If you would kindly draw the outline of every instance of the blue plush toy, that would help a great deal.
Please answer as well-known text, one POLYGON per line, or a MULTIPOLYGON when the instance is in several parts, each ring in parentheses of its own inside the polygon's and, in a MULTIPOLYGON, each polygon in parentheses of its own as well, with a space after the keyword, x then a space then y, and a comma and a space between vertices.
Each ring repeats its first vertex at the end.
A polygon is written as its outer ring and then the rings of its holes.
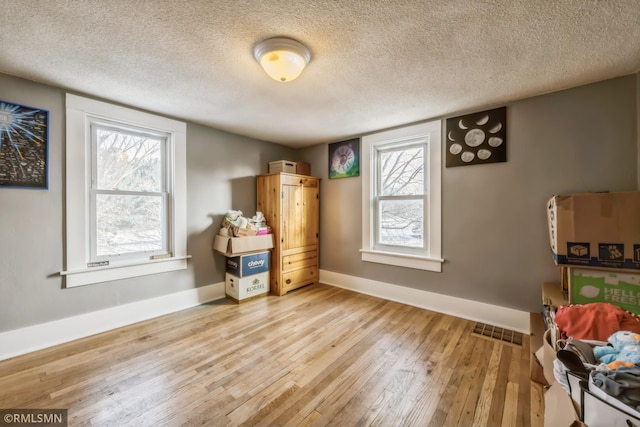
POLYGON ((640 335, 629 331, 618 331, 611 335, 607 341, 612 345, 594 347, 593 352, 595 357, 601 362, 606 364, 611 369, 615 369, 621 365, 631 367, 635 364, 640 362, 640 335))

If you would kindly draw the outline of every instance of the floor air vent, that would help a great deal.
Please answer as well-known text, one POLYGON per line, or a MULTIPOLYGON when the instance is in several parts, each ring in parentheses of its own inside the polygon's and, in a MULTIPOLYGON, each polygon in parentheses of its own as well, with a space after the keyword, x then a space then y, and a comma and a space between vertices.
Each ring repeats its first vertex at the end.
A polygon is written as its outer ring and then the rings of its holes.
POLYGON ((519 346, 522 346, 523 340, 523 334, 521 333, 506 329, 491 325, 480 323, 476 323, 472 333, 473 334, 483 338, 498 340, 502 342, 519 346))

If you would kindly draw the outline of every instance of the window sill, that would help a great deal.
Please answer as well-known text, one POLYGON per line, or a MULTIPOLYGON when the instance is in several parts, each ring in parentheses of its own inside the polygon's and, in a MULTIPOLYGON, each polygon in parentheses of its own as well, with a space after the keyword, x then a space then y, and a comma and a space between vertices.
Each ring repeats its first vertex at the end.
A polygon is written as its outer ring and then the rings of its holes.
POLYGON ((441 272, 444 259, 396 253, 370 250, 360 250, 362 261, 398 266, 436 272, 441 272))
POLYGON ((184 256, 161 259, 140 261, 126 264, 119 264, 99 267, 75 269, 66 271, 61 271, 60 274, 66 277, 65 283, 65 287, 68 288, 110 281, 124 279, 146 275, 155 274, 185 269, 187 268, 187 261, 191 256, 188 255, 184 256))

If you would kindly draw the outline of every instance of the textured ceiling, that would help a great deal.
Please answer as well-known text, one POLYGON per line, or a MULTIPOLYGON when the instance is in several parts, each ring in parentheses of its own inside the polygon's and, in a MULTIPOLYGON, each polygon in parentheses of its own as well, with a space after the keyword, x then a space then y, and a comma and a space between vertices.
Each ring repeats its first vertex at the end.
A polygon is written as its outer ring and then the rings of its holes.
POLYGON ((234 0, 0 0, 0 72, 265 140, 296 147, 337 140, 403 124, 491 107, 519 99, 640 71, 640 0, 453 0, 413 1, 391 0, 234 0), (288 83, 274 82, 261 70, 251 54, 255 42, 273 36, 289 36, 304 42, 312 51, 311 63, 298 80, 288 83))

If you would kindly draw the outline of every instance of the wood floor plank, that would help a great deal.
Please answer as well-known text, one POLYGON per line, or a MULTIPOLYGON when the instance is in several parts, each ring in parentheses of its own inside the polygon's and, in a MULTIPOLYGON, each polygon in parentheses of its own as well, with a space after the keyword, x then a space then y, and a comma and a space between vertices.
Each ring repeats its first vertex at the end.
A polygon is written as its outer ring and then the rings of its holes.
MULTIPOLYGON (((544 390, 542 384, 532 383, 531 392, 529 406, 529 415, 530 417, 529 422, 525 422, 533 427, 544 427, 544 390)), ((523 385, 519 385, 520 389, 523 385)))
POLYGON ((487 366, 483 384, 481 388, 479 398, 477 403, 472 425, 475 426, 479 426, 488 425, 489 417, 489 407, 490 409, 494 388, 496 385, 497 374, 500 363, 502 350, 502 346, 494 345, 489 362, 487 366))
POLYGON ((503 411, 501 415, 501 427, 509 427, 518 425, 517 422, 518 394, 518 383, 508 382, 504 399, 503 411))
POLYGON ((490 405, 487 417, 486 424, 491 425, 499 425, 504 413, 505 406, 511 405, 517 410, 517 400, 506 400, 508 384, 510 384, 509 375, 512 368, 520 362, 512 360, 512 354, 515 347, 507 345, 501 345, 499 360, 496 372, 496 377, 493 381, 493 389, 490 393, 488 389, 486 398, 490 399, 490 405))
POLYGON ((477 406, 480 388, 483 382, 487 364, 493 348, 495 344, 491 341, 475 337, 471 337, 469 341, 468 346, 472 349, 470 357, 465 365, 458 367, 464 370, 464 377, 461 381, 456 391, 456 396, 445 420, 445 425, 450 426, 471 426, 477 406))
POLYGON ((68 408, 69 426, 194 426, 398 426, 543 426, 543 388, 529 380, 529 344, 526 336, 521 347, 471 335, 474 322, 318 283, 280 297, 268 296, 238 304, 221 300, 0 362, 0 408, 68 408))

